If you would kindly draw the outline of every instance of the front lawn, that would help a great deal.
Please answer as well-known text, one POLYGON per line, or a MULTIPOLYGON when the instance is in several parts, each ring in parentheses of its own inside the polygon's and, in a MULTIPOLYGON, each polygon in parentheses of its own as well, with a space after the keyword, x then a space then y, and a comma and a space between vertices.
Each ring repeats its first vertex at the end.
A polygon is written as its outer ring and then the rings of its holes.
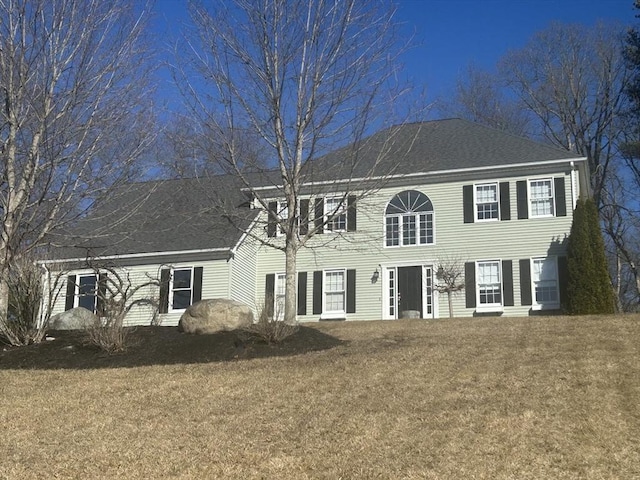
POLYGON ((77 346, 77 337, 62 336, 43 345, 0 351, 0 479, 55 478, 232 478, 299 479, 378 478, 388 479, 511 478, 640 478, 640 315, 619 317, 557 317, 457 319, 453 320, 325 323, 306 325, 294 339, 279 346, 250 345, 238 352, 232 334, 203 337, 182 336, 171 328, 137 330, 138 344, 127 353, 109 357, 77 346))

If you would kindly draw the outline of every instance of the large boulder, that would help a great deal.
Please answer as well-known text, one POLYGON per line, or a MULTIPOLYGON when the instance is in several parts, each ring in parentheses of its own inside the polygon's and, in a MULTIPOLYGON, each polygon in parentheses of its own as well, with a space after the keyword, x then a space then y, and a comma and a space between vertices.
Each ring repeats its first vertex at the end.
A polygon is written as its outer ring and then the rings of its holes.
POLYGON ((95 324, 98 319, 96 315, 87 309, 82 307, 77 307, 64 312, 63 312, 51 317, 49 324, 49 329, 60 330, 74 330, 83 329, 95 324))
POLYGON ((210 334, 222 331, 230 331, 246 327, 253 324, 254 318, 252 310, 245 304, 233 300, 225 299, 209 299, 199 301, 189 306, 181 316, 178 327, 181 332, 193 334, 210 334))

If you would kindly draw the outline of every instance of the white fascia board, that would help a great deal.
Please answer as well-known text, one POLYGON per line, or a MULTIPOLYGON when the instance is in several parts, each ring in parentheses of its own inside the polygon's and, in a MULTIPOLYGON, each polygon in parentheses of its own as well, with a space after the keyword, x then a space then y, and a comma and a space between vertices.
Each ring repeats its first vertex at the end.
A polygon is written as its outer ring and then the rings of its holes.
POLYGON ((247 228, 242 234, 240 238, 236 244, 230 249, 229 250, 232 256, 234 256, 237 250, 244 241, 249 234, 249 233, 254 227, 258 221, 258 219, 259 215, 256 215, 250 224, 247 228))
MULTIPOLYGON (((321 186, 325 185, 377 181, 382 180, 401 179, 425 177, 438 176, 464 173, 481 172, 495 170, 512 169, 550 165, 569 164, 576 162, 586 162, 587 157, 577 157, 572 158, 534 162, 518 163, 503 165, 497 165, 441 170, 426 172, 421 172, 372 177, 331 180, 315 182, 307 182, 300 185, 306 187, 321 186)), ((243 188, 242 191, 266 191, 283 187, 280 185, 265 186, 249 188, 243 188)))
MULTIPOLYGON (((124 259, 147 258, 154 257, 177 256, 188 254, 210 253, 223 252, 231 252, 232 248, 224 247, 222 248, 202 249, 194 250, 172 251, 154 252, 138 253, 132 254, 112 255, 93 257, 88 257, 94 260, 111 260, 124 259)), ((82 257, 80 258, 72 258, 48 260, 44 260, 38 263, 45 264, 53 264, 71 262, 81 262, 87 260, 87 257, 82 257)))

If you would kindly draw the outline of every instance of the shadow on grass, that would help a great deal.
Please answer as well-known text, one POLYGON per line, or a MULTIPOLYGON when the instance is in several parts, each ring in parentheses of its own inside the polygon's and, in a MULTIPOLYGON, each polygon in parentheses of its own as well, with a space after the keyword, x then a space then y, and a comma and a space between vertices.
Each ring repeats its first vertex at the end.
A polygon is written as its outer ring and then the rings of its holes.
POLYGON ((0 370, 15 369, 76 369, 121 368, 158 365, 191 364, 232 361, 256 358, 299 355, 309 352, 331 349, 345 342, 313 328, 301 326, 295 334, 278 344, 269 345, 255 340, 246 340, 239 344, 239 335, 235 332, 222 332, 210 335, 191 335, 180 333, 176 327, 140 327, 130 330, 131 346, 124 352, 109 355, 90 346, 84 345, 83 333, 76 331, 59 331, 49 333, 55 339, 24 347, 16 347, 0 346, 0 370))

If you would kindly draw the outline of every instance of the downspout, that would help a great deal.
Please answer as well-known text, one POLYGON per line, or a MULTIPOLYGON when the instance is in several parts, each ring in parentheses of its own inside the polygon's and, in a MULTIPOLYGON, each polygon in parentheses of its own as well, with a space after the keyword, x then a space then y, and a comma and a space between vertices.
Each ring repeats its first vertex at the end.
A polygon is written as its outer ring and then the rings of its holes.
POLYGON ((234 300, 232 297, 232 290, 233 272, 235 256, 235 246, 231 250, 230 248, 227 264, 228 262, 228 271, 227 294, 227 298, 234 300))

